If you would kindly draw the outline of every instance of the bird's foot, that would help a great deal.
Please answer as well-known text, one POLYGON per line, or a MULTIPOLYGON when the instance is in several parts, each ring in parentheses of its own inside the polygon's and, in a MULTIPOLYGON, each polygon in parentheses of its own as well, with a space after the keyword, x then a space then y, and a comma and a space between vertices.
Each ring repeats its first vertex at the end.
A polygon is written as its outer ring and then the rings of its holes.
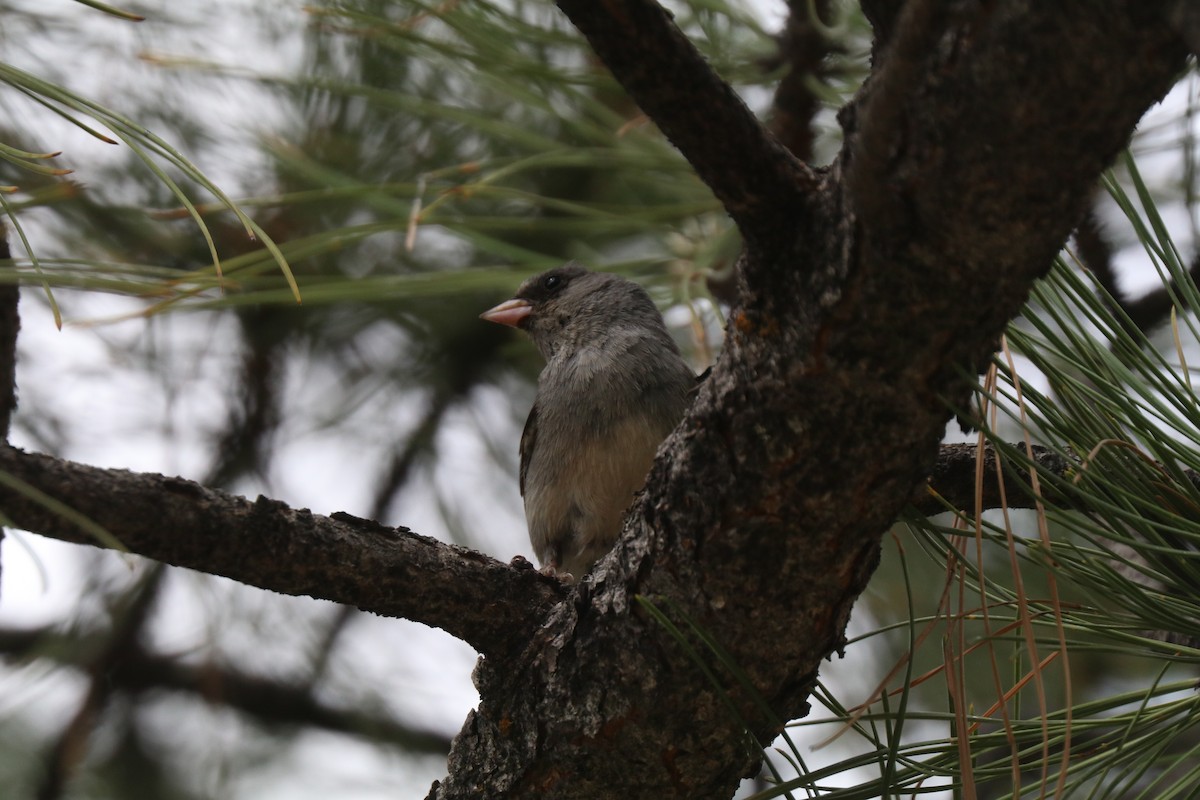
POLYGON ((569 585, 574 583, 575 579, 572 573, 564 571, 560 571, 560 567, 552 563, 543 566, 540 571, 544 575, 557 579, 563 583, 569 585))

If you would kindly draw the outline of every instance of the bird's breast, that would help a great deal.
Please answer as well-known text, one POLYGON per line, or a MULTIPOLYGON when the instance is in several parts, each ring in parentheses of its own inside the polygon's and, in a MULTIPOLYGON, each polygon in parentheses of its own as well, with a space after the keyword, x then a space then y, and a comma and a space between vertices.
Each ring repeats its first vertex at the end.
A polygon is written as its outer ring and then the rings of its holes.
POLYGON ((593 558, 610 548, 619 533, 623 514, 644 482, 659 444, 666 434, 662 427, 644 415, 633 415, 613 422, 602 435, 579 433, 562 447, 537 447, 530 462, 525 501, 532 543, 539 552, 554 544, 568 558, 581 553, 594 553, 593 558))

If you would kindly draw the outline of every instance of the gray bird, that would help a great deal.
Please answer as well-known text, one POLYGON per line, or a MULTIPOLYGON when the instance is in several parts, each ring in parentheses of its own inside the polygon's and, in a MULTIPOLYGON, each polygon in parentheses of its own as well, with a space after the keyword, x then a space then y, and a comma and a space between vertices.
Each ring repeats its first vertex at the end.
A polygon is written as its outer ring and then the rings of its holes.
POLYGON ((569 581, 585 572, 612 547, 620 531, 624 512, 644 483, 658 446, 680 421, 690 401, 697 379, 682 357, 652 300, 640 286, 615 274, 592 272, 572 262, 525 280, 513 297, 482 314, 482 319, 526 330, 546 361, 520 444, 520 482, 531 542, 544 573, 569 581))

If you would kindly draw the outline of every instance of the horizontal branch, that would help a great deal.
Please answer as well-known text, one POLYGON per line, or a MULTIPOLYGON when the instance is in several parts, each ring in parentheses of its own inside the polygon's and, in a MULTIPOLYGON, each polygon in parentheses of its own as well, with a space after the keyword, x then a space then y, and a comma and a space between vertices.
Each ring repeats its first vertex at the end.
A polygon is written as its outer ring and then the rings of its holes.
MULTIPOLYGON (((311 726, 339 733, 368 737, 372 742, 392 744, 412 753, 443 755, 449 751, 450 738, 436 732, 414 728, 379 715, 334 707, 318 699, 309 685, 284 683, 216 664, 190 665, 165 655, 149 652, 137 645, 125 649, 104 673, 104 681, 110 688, 136 693, 161 690, 187 693, 246 713, 262 724, 311 726)), ((47 629, 0 629, 0 653, 21 658, 45 655, 64 665, 88 669, 87 656, 93 648, 81 645, 79 638, 47 629)))
MULTIPOLYGON (((523 638, 539 625, 566 593, 559 585, 542 578, 535 570, 514 568, 478 552, 341 513, 326 517, 261 497, 254 502, 180 478, 88 466, 0 446, 0 471, 68 508, 106 530, 130 551, 162 562, 223 576, 284 594, 305 595, 351 605, 380 615, 409 619, 443 629, 489 655, 505 655, 524 646, 523 638)), ((926 515, 975 507, 978 449, 972 444, 942 445, 928 484, 931 490, 915 500, 914 508, 926 515)), ((37 497, 8 485, 0 487, 0 509, 15 526, 59 540, 104 547, 95 535, 37 497)), ((1034 507, 1027 465, 1011 460, 1005 464, 1003 486, 997 479, 997 451, 989 444, 983 450, 982 509, 1034 507)), ((1078 468, 1079 464, 1045 447, 1033 446, 1032 457, 1041 473, 1061 477, 1078 468)))
POLYGON ((441 628, 488 656, 503 657, 521 649, 563 595, 562 588, 533 569, 518 569, 471 550, 343 514, 325 517, 260 496, 255 502, 178 478, 87 466, 3 446, 0 450, 0 510, 15 527, 68 542, 104 546, 79 515, 104 529, 132 552, 169 564, 191 568, 285 594, 304 595, 349 604, 380 615, 405 618, 441 628))
MULTIPOLYGON (((983 447, 982 483, 976 480, 980 450, 973 444, 941 445, 929 483, 928 490, 914 501, 914 506, 921 514, 932 515, 946 511, 948 506, 964 510, 975 510, 977 486, 982 510, 1003 508, 1035 508, 1036 499, 1031 489, 1031 479, 1027 464, 1010 459, 1004 462, 1004 470, 997 471, 997 451, 991 444, 983 447), (1003 475, 1003 483, 997 476, 1003 475)), ((1080 465, 1046 447, 1034 445, 1030 452, 1039 473, 1063 478, 1080 465)), ((1047 495, 1047 500, 1062 500, 1057 494, 1047 495)), ((1052 488, 1044 484, 1043 489, 1049 492, 1052 488)))
POLYGON ((558 0, 558 5, 637 104, 679 150, 726 208, 748 241, 778 240, 792 230, 795 216, 805 195, 817 185, 813 172, 778 142, 672 21, 669 13, 653 0, 558 0))

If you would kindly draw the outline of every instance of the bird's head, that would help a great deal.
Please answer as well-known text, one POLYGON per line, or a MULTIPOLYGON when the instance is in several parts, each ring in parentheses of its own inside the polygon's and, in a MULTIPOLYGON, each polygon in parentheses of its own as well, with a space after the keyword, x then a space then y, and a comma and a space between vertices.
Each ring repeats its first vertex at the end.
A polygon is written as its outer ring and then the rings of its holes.
POLYGON ((662 327, 661 318, 649 297, 640 286, 617 275, 589 271, 574 261, 531 277, 521 284, 514 296, 480 315, 485 320, 525 330, 548 362, 562 347, 572 350, 603 339, 614 324, 630 320, 662 327))

